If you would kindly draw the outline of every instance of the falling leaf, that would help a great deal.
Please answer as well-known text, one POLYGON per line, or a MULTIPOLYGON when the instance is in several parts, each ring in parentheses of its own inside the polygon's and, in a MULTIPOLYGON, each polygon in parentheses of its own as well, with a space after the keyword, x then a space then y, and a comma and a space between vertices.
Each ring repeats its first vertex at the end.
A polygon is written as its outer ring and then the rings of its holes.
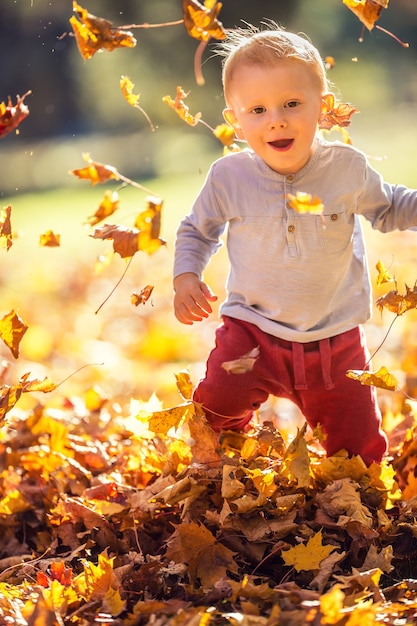
POLYGON ((140 212, 135 221, 135 227, 139 230, 138 241, 138 248, 150 255, 157 251, 160 247, 165 245, 166 241, 159 237, 161 226, 161 212, 163 204, 163 200, 161 198, 152 196, 147 196, 146 201, 146 207, 144 211, 140 212))
POLYGON ((373 30, 375 23, 379 18, 383 8, 387 9, 389 0, 343 0, 343 2, 359 19, 366 27, 369 30, 373 30))
POLYGON ((376 266, 377 272, 378 270, 377 285, 379 286, 384 283, 389 282, 394 282, 394 278, 390 275, 382 261, 378 260, 376 266))
POLYGON ((104 183, 111 179, 120 180, 120 175, 114 167, 93 161, 88 153, 84 153, 83 156, 88 165, 86 167, 79 169, 71 170, 70 173, 76 176, 80 179, 84 179, 89 180, 92 186, 99 183, 104 183))
POLYGON ((189 111, 189 107, 182 101, 190 94, 184 91, 181 86, 177 86, 176 91, 176 96, 173 100, 168 94, 161 99, 167 104, 178 114, 181 119, 191 126, 196 126, 201 118, 201 113, 198 113, 193 116, 189 111))
POLYGON ((193 392, 194 386, 191 380, 189 372, 187 370, 183 370, 176 374, 175 373, 177 387, 182 397, 186 400, 191 400, 193 392))
POLYGON ((140 94, 133 94, 134 85, 130 79, 130 78, 126 76, 122 76, 120 80, 120 87, 123 95, 126 101, 133 107, 138 109, 145 117, 152 131, 156 130, 149 116, 146 112, 138 103, 140 98, 140 94))
POLYGON ((363 385, 373 386, 388 390, 394 391, 399 389, 399 382, 394 375, 390 373, 386 367, 382 366, 378 371, 374 372, 359 370, 349 370, 345 373, 347 377, 360 382, 363 385))
POLYGON ((324 60, 325 62, 326 69, 329 70, 331 69, 336 65, 334 57, 330 56, 326 56, 324 60))
POLYGON ((322 531, 320 530, 310 538, 306 544, 300 544, 281 553, 282 558, 286 565, 294 566, 296 572, 318 570, 322 561, 329 556, 329 554, 335 550, 335 546, 329 545, 323 545, 322 540, 322 531))
POLYGON ((319 120, 319 129, 331 130, 335 127, 346 127, 350 125, 351 121, 350 119, 352 115, 359 112, 356 107, 349 103, 341 103, 335 104, 334 96, 330 93, 328 101, 326 101, 319 120))
POLYGON ((226 38, 226 33, 221 22, 217 18, 222 6, 222 2, 215 2, 205 3, 205 5, 209 4, 211 6, 205 6, 196 0, 183 0, 182 6, 183 10, 184 24, 187 31, 190 36, 199 40, 206 41, 211 38, 222 40, 226 38))
POLYGON ((95 53, 104 50, 112 51, 118 48, 125 47, 134 48, 137 43, 133 35, 130 31, 115 28, 111 21, 96 16, 90 13, 75 1, 73 3, 73 10, 77 16, 72 16, 69 21, 73 30, 79 51, 84 60, 90 59, 95 53))
POLYGON ((377 299, 376 304, 381 311, 385 308, 399 316, 410 310, 417 308, 417 286, 416 284, 412 290, 406 284, 406 291, 405 295, 399 294, 397 290, 393 290, 377 299))
POLYGON ((10 97, 9 97, 7 105, 3 102, 0 102, 0 139, 17 128, 20 124, 29 114, 29 109, 25 103, 24 105, 24 99, 33 92, 29 91, 22 96, 17 96, 17 100, 14 106, 10 97))
POLYGON ((4 238, 6 243, 6 250, 9 250, 13 243, 12 238, 11 215, 12 208, 10 204, 8 206, 2 209, 0 216, 0 237, 4 238))
POLYGON ((238 359, 224 362, 220 365, 224 369, 229 373, 236 374, 243 374, 253 370, 253 368, 259 356, 260 352, 259 345, 238 359))
POLYGON ((119 194, 115 191, 111 191, 107 190, 104 195, 104 198, 100 204, 96 212, 92 215, 87 218, 86 222, 92 226, 93 226, 112 214, 118 209, 119 205, 119 194))
POLYGON ((123 258, 128 258, 133 256, 139 249, 139 230, 136 228, 129 228, 121 225, 105 224, 103 226, 96 228, 90 236, 93 238, 107 240, 113 240, 113 249, 123 258))
POLYGON ((19 348, 21 340, 28 329, 28 327, 14 310, 12 310, 0 320, 0 337, 11 351, 16 360, 19 356, 19 348))
POLYGON ((236 138, 234 130, 229 124, 224 123, 224 124, 219 125, 213 130, 213 134, 220 140, 223 145, 227 147, 232 145, 236 138))
POLYGON ((316 215, 322 214, 324 207, 320 198, 304 192, 297 191, 295 195, 288 193, 286 195, 291 207, 296 211, 301 214, 308 213, 316 215))
POLYGON ((133 293, 131 296, 131 301, 133 305, 137 306, 140 304, 144 304, 147 302, 151 295, 153 291, 154 287, 153 285, 147 285, 138 293, 133 293))
POLYGON ((59 247, 60 245, 60 234, 56 234, 51 230, 47 230, 46 232, 40 235, 39 245, 43 247, 59 247))

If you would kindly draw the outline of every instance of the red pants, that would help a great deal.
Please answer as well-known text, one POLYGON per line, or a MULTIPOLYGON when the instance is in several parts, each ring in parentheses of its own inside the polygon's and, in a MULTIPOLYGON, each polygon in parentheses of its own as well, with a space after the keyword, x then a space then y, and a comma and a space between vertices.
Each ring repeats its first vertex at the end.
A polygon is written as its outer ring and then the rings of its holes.
POLYGON ((345 448, 350 455, 360 455, 368 465, 373 461, 380 462, 387 448, 387 438, 381 430, 381 415, 377 404, 375 387, 363 385, 346 377, 347 369, 364 369, 369 357, 362 328, 358 327, 328 339, 303 344, 282 340, 263 332, 255 325, 225 316, 222 325, 216 330, 216 346, 209 355, 205 379, 201 380, 194 392, 194 400, 202 404, 209 422, 215 431, 223 429, 242 430, 250 421, 254 412, 271 395, 290 399, 299 407, 309 425, 314 428, 320 423, 327 437, 323 444, 328 455, 332 455, 345 448), (229 373, 221 367, 222 363, 240 358, 258 345, 261 352, 252 371, 242 374, 229 373))

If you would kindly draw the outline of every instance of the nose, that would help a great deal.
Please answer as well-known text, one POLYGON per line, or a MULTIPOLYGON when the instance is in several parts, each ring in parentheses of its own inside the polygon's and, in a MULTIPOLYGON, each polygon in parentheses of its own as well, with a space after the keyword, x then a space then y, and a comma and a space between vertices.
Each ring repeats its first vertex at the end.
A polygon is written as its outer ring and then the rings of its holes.
POLYGON ((287 125, 286 117, 285 116, 285 112, 281 110, 271 110, 270 113, 269 121, 269 125, 271 129, 278 128, 285 128, 287 125))

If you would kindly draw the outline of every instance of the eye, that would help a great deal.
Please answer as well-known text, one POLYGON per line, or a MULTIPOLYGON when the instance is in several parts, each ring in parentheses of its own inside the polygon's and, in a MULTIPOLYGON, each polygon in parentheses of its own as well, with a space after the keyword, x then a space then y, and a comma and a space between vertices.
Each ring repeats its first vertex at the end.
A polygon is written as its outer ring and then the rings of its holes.
POLYGON ((288 101, 285 105, 286 108, 295 108, 300 105, 300 102, 295 100, 291 100, 293 101, 288 101))
POLYGON ((251 113, 252 113, 255 115, 259 115, 265 112, 265 107, 259 106, 258 106, 251 109, 251 113))

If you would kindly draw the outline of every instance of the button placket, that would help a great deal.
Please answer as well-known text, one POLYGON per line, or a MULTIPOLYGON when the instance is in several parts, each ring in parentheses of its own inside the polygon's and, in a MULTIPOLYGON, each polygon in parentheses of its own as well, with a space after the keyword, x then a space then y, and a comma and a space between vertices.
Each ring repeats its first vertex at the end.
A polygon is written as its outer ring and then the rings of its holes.
MULTIPOLYGON (((290 202, 286 200, 287 218, 287 234, 286 236, 288 245, 289 257, 298 257, 298 252, 295 235, 296 228, 295 223, 296 216, 294 210, 291 206, 290 202)), ((292 193, 292 186, 291 184, 294 180, 294 175, 287 175, 285 179, 285 198, 288 192, 292 193)))

